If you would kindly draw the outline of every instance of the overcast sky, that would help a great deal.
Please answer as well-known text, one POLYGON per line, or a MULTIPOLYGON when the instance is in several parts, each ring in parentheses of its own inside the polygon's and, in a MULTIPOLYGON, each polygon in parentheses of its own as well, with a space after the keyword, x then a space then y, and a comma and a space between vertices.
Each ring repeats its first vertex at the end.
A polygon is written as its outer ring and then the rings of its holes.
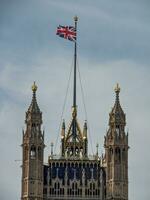
MULTIPOLYGON (((108 127, 108 119, 110 110, 114 103, 115 97, 113 88, 118 81, 121 87, 120 99, 123 110, 126 114, 127 122, 126 130, 129 130, 129 200, 150 200, 150 155, 149 151, 150 141, 150 91, 149 87, 150 83, 150 0, 144 0, 75 0, 0 0, 0 137, 0 200, 13 200, 20 199, 21 187, 21 161, 14 162, 22 159, 22 153, 20 145, 22 142, 22 128, 25 128, 24 120, 26 111, 31 101, 32 95, 31 86, 34 80, 38 86, 37 97, 38 103, 43 114, 43 128, 45 128, 45 143, 47 146, 45 150, 45 162, 47 162, 47 157, 50 152, 50 142, 56 142, 59 131, 62 110, 66 93, 67 84, 73 59, 73 43, 62 39, 55 35, 56 28, 59 24, 64 25, 73 25, 73 15, 79 15, 78 30, 78 65, 80 70, 84 92, 88 121, 90 129, 89 149, 89 153, 95 152, 97 140, 100 145, 99 153, 103 152, 103 138, 108 127)), ((82 102, 80 85, 78 84, 77 90, 78 118, 82 128, 83 123, 86 118, 82 102)), ((63 118, 65 118, 66 126, 70 119, 71 115, 72 93, 72 85, 70 82, 69 92, 63 118)), ((55 151, 59 152, 60 141, 58 140, 55 151)))

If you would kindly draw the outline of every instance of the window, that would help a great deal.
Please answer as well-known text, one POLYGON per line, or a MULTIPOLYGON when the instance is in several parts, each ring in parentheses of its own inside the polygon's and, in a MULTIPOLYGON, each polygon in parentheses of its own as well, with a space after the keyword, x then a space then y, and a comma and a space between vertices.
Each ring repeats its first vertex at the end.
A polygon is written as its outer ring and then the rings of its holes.
POLYGON ((121 155, 120 148, 118 146, 115 150, 116 157, 115 155, 115 157, 117 162, 120 162, 121 160, 121 155))
POLYGON ((35 146, 31 146, 30 154, 31 158, 31 159, 35 159, 36 155, 36 147, 35 146))
POLYGON ((122 155, 123 161, 127 161, 125 160, 126 158, 126 152, 125 147, 122 151, 122 155))
POLYGON ((113 155, 113 149, 111 147, 109 150, 109 161, 112 161, 113 155))
POLYGON ((41 147, 38 147, 38 159, 41 160, 42 160, 42 151, 41 147))

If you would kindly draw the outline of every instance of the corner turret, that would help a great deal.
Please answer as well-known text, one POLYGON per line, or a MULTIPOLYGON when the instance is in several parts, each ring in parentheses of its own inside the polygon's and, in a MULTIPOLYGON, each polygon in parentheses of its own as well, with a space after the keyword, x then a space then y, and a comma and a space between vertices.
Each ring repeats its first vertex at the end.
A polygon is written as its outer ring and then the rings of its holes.
POLYGON ((26 113, 26 117, 25 121, 26 125, 26 129, 24 133, 23 134, 23 141, 22 148, 23 152, 22 175, 22 194, 21 199, 24 200, 37 199, 42 200, 43 198, 43 168, 44 146, 45 148, 44 141, 44 130, 43 133, 41 129, 42 121, 42 113, 40 110, 36 100, 36 95, 37 87, 34 81, 32 88, 32 90, 33 94, 31 103, 26 113))
POLYGON ((128 147, 128 134, 126 134, 125 129, 126 121, 126 117, 124 112, 120 104, 119 96, 120 90, 119 84, 117 84, 115 88, 115 89, 116 96, 115 103, 109 115, 109 128, 106 134, 104 143, 105 151, 106 176, 106 200, 128 200, 128 147))

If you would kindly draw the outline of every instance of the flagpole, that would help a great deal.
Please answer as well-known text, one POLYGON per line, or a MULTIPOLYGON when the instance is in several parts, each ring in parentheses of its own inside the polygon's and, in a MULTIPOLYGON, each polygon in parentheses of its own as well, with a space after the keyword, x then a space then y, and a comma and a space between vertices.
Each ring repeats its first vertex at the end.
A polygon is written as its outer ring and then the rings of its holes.
MULTIPOLYGON (((74 73, 73 88, 73 114, 72 112, 73 120, 73 128, 72 126, 73 130, 73 137, 74 145, 75 147, 76 139, 76 120, 77 110, 76 106, 77 108, 76 101, 76 71, 77 55, 77 25, 78 17, 76 16, 74 17, 75 27, 76 35, 76 39, 74 43, 74 73)), ((75 150, 74 148, 74 152, 75 154, 75 150)))
MULTIPOLYGON (((76 68, 77 54, 77 37, 76 35, 76 39, 74 45, 74 84, 73 99, 73 107, 76 108, 76 68)), ((76 15, 74 18, 75 24, 75 29, 77 35, 77 25, 78 18, 76 15)))

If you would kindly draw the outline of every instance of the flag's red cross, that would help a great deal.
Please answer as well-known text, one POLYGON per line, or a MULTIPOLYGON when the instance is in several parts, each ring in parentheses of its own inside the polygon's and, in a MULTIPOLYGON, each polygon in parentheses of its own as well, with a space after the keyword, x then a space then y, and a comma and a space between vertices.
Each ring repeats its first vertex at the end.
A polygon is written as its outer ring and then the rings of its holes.
POLYGON ((57 33, 55 33, 61 37, 65 38, 66 39, 72 40, 72 41, 76 40, 76 32, 74 27, 68 26, 59 26, 57 29, 57 33))
POLYGON ((58 30, 58 33, 63 33, 64 34, 64 38, 67 39, 69 37, 67 36, 73 35, 71 36, 76 36, 76 33, 72 31, 69 30, 68 27, 66 27, 63 29, 58 30))

